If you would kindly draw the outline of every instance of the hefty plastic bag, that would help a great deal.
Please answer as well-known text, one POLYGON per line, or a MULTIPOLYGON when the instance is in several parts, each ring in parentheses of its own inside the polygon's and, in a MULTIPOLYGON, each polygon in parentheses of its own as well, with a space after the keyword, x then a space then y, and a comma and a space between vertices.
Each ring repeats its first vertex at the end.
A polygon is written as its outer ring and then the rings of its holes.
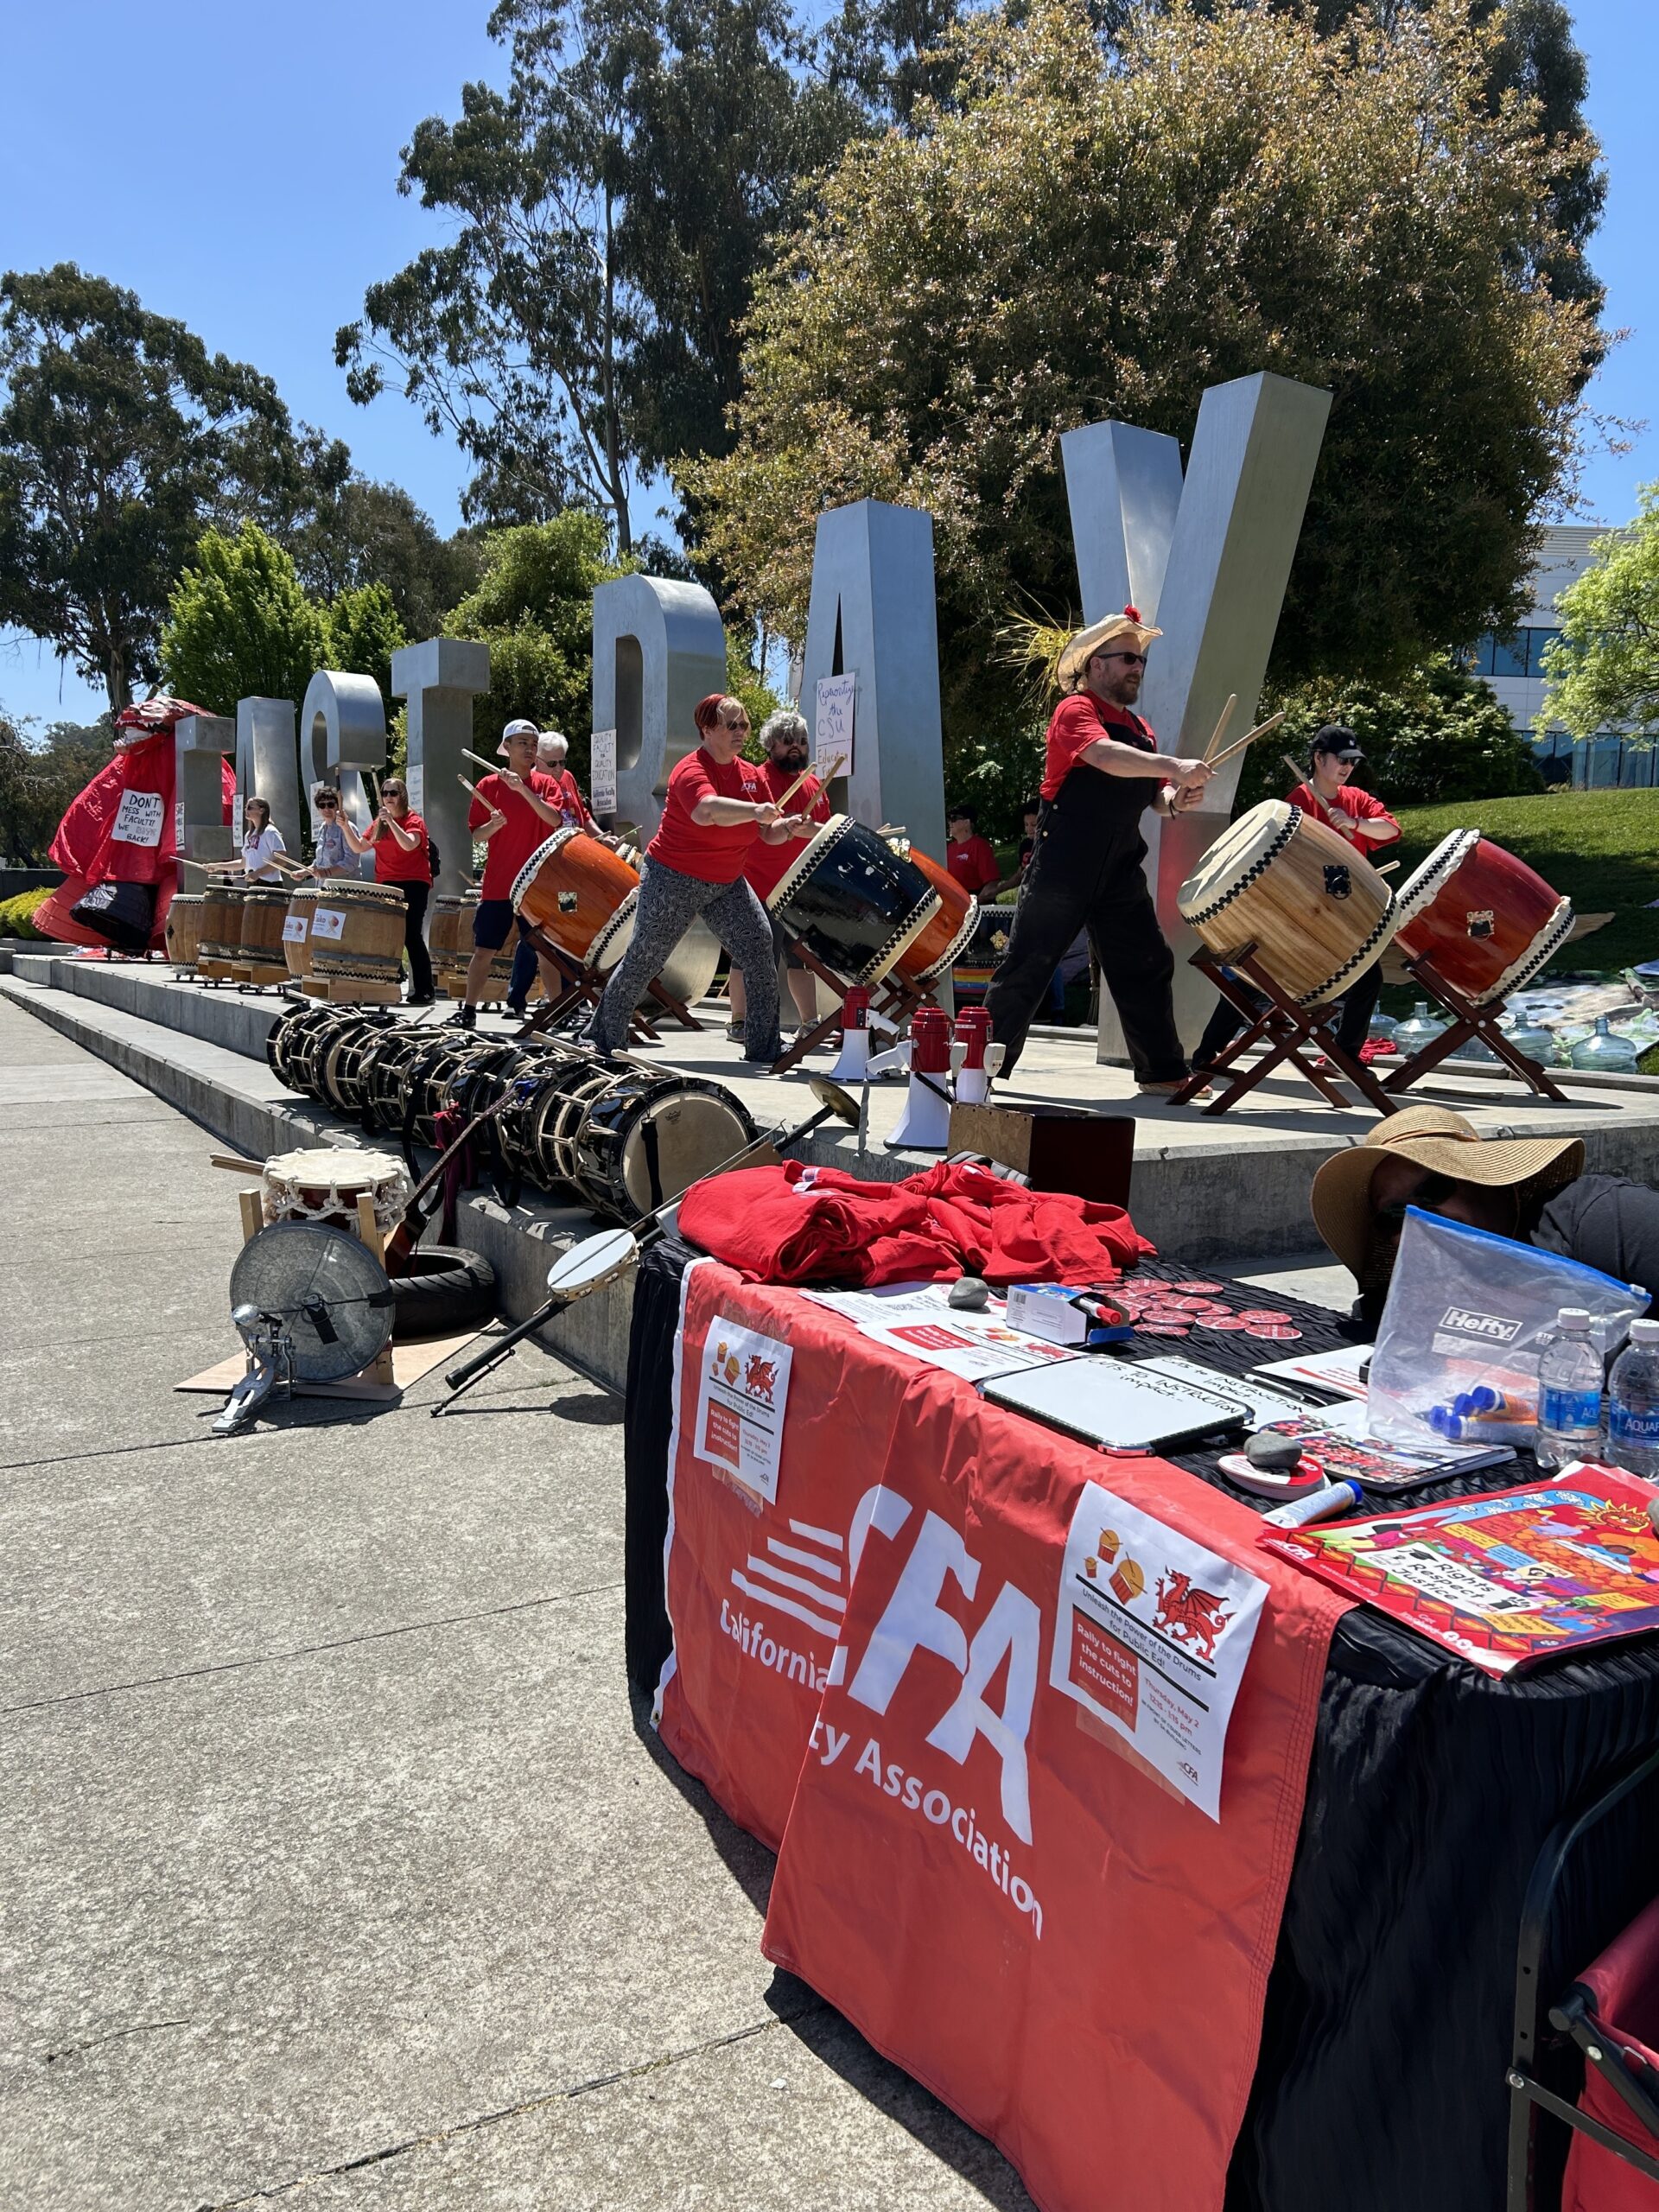
POLYGON ((1379 1439, 1418 1446, 1435 1434, 1468 1443, 1529 1445, 1536 1433, 1539 1355, 1563 1307, 1581 1306, 1592 1316, 1591 1337, 1605 1361, 1649 1304, 1648 1293, 1567 1258, 1409 1207, 1370 1370, 1368 1415, 1370 1432, 1379 1439))

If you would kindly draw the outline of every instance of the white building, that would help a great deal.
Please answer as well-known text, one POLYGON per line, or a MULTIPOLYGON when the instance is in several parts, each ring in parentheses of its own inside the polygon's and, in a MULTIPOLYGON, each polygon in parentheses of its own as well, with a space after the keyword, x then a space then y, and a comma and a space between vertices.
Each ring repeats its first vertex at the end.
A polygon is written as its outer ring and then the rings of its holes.
POLYGON ((1592 544, 1608 532, 1609 525, 1548 525, 1529 581, 1530 601, 1522 627, 1506 638, 1487 632, 1471 648, 1471 671, 1486 679, 1519 729, 1531 739, 1541 764, 1555 759, 1562 764, 1554 776, 1580 787, 1648 786, 1659 780, 1656 749, 1630 746, 1619 732, 1611 729, 1578 747, 1559 726, 1541 734, 1533 727, 1544 702, 1543 652, 1560 631, 1555 600, 1590 564, 1592 544))

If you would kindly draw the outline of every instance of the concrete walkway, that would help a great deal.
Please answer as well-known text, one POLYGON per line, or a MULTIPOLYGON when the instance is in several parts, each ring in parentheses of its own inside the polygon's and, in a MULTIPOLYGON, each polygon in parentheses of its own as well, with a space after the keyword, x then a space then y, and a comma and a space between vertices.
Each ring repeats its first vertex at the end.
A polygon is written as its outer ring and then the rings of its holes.
POLYGON ((225 1286, 238 1242, 233 1179, 207 1168, 207 1134, 36 1020, 0 1005, 0 2153, 5 2212, 184 2212, 283 2201, 341 2212, 413 2208, 740 2208, 750 2212, 1027 2206, 1007 2164, 757 1949, 771 1861, 641 1738, 622 1685, 620 1408, 550 1357, 527 1349, 443 1425, 428 1419, 435 1378, 391 1412, 301 1403, 235 1441, 206 1435, 216 1402, 175 1395, 172 1383, 232 1348, 225 1286))

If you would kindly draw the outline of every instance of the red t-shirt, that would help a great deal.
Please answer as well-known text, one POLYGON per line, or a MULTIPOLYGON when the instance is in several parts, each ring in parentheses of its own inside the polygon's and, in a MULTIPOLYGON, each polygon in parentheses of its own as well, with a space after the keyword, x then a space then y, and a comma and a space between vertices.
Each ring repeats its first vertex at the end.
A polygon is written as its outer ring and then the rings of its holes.
POLYGON ((419 841, 412 850, 404 849, 385 823, 377 823, 373 833, 376 881, 380 882, 432 882, 428 836, 423 817, 411 810, 405 813, 399 826, 419 841))
POLYGON ((555 802, 561 807, 566 826, 589 829, 594 826, 593 819, 571 771, 567 768, 555 773, 548 771, 539 772, 550 776, 559 793, 555 802))
POLYGON ((691 818, 695 807, 709 796, 764 804, 772 797, 760 766, 740 758, 721 765, 701 745, 676 766, 669 777, 662 822, 646 849, 648 857, 678 873, 712 884, 730 884, 737 880, 760 835, 759 825, 751 820, 727 825, 699 824, 691 818))
MULTIPOLYGON (((486 845, 486 860, 480 894, 483 899, 508 899, 518 874, 531 854, 554 832, 519 794, 493 772, 480 778, 468 815, 468 829, 476 830, 487 820, 492 804, 505 815, 505 823, 486 845)), ((558 784, 543 770, 532 770, 524 782, 546 804, 557 809, 564 797, 558 784)))
MULTIPOLYGON (((792 838, 780 844, 769 844, 758 836, 746 859, 741 872, 763 903, 804 849, 804 841, 792 838)), ((815 822, 827 822, 832 814, 829 801, 817 779, 810 777, 790 803, 789 812, 804 815, 815 822)), ((794 780, 798 771, 781 769, 769 760, 760 768, 770 798, 776 803, 794 780)))
POLYGON ((1103 702, 1086 691, 1078 691, 1060 701, 1052 715, 1046 733, 1045 772, 1040 788, 1041 798, 1051 801, 1058 797, 1062 785, 1087 747, 1104 736, 1151 753, 1157 750, 1156 741, 1148 725, 1131 710, 1103 702))
POLYGON ((1332 800, 1324 803, 1333 810, 1355 820, 1379 821, 1387 824, 1390 834, 1384 837, 1360 839, 1355 831, 1329 821, 1311 785, 1304 782, 1289 793, 1289 803, 1301 808, 1344 836, 1363 853, 1384 849, 1401 837, 1401 825, 1377 798, 1350 784, 1340 788, 1332 800))
POLYGON ((946 844, 946 862, 950 874, 971 894, 1000 880, 1001 872, 993 848, 982 836, 976 835, 964 842, 946 844))

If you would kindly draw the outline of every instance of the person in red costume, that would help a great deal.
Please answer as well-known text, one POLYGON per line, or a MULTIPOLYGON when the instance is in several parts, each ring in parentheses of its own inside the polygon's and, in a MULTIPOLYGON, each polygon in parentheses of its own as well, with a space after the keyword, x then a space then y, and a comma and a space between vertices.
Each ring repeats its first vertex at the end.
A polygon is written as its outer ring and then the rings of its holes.
POLYGON ((632 940, 610 978, 589 1032, 591 1043, 607 1058, 625 1041, 630 1012, 663 967, 691 921, 701 915, 742 975, 747 995, 743 1058, 769 1065, 783 1050, 778 1026, 779 992, 772 931, 766 912, 741 874, 757 837, 775 844, 814 835, 814 825, 799 815, 782 816, 759 768, 741 757, 751 724, 741 700, 724 695, 708 695, 693 711, 702 743, 677 764, 670 776, 661 823, 646 850, 632 940))
POLYGON ((1058 966, 1081 929, 1086 929, 1105 982, 1118 1009, 1136 1081, 1142 1090, 1171 1092, 1185 1079, 1186 1065, 1173 1011, 1173 954, 1160 926, 1142 865, 1147 854, 1139 823, 1147 806, 1162 815, 1196 805, 1211 772, 1205 763, 1162 753, 1149 726, 1135 711, 1150 643, 1161 634, 1130 607, 1086 626, 1066 644, 1056 671, 1064 696, 1048 724, 1037 846, 1023 880, 1007 954, 986 995, 994 1039, 1007 1048, 1001 1076, 1007 1081, 1058 966))

